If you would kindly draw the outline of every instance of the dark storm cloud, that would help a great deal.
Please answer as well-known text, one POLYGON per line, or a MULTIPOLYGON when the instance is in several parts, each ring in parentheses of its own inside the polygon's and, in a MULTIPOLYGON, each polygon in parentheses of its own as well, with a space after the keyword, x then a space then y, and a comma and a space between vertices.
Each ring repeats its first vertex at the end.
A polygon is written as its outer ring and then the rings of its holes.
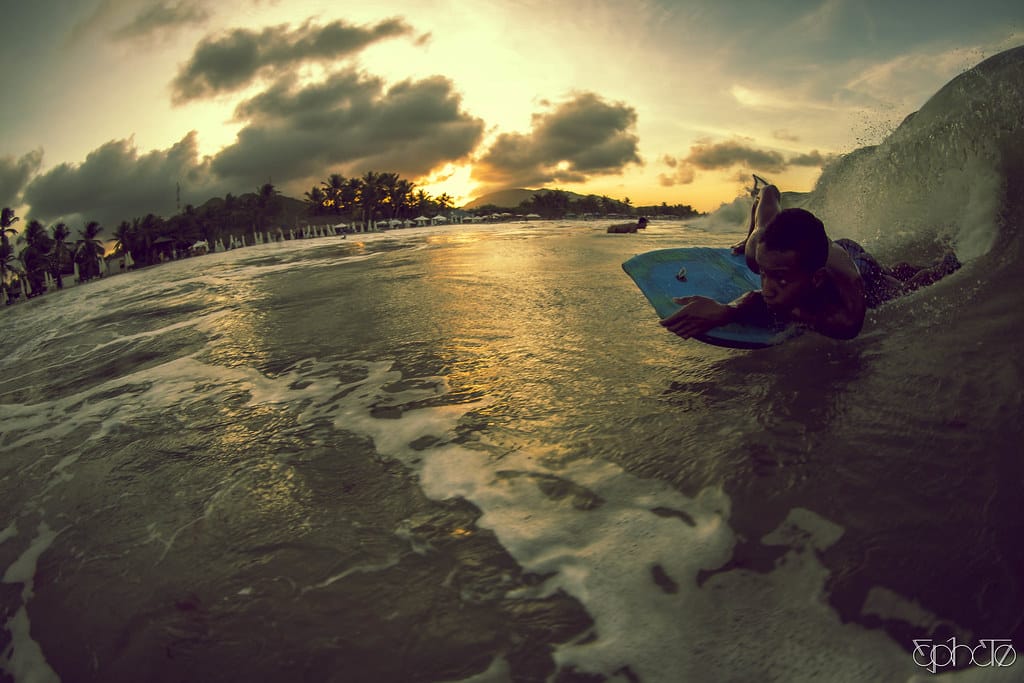
POLYGON ((634 132, 637 119, 636 110, 623 103, 608 103, 594 93, 579 93, 572 99, 557 106, 553 111, 533 115, 530 134, 503 133, 474 167, 474 178, 487 184, 506 186, 528 186, 553 182, 582 182, 592 176, 619 174, 629 163, 642 164, 637 151, 638 139, 634 132))
POLYGON ((24 202, 31 205, 30 217, 46 222, 61 219, 72 222, 95 220, 108 227, 107 235, 119 221, 146 214, 171 215, 175 210, 177 183, 181 185, 183 203, 193 202, 198 203, 223 192, 208 174, 208 164, 198 158, 196 135, 194 131, 166 150, 156 150, 140 155, 132 140, 110 141, 90 153, 81 164, 63 163, 32 180, 25 189, 24 202))
POLYGON ((44 151, 40 149, 28 153, 19 158, 11 156, 0 157, 0 206, 14 207, 20 203, 19 197, 32 176, 40 169, 44 151))
POLYGON ((412 33, 412 28, 400 19, 389 19, 372 26, 354 26, 340 20, 321 26, 308 22, 294 29, 287 25, 268 27, 261 30, 235 29, 220 36, 208 36, 201 41, 187 63, 182 66, 172 84, 172 100, 177 104, 236 90, 248 85, 258 76, 278 73, 309 61, 327 62, 351 55, 378 41, 412 33))
POLYGON ((355 174, 370 170, 395 172, 415 179, 448 162, 464 158, 481 142, 485 124, 461 110, 461 97, 453 91, 451 80, 438 76, 419 81, 403 81, 385 91, 382 79, 351 71, 332 75, 326 81, 297 89, 286 79, 236 107, 236 119, 246 122, 235 143, 217 154, 211 168, 222 179, 250 185, 272 175, 276 184, 314 183, 332 172, 355 174))
POLYGON ((210 12, 197 0, 182 0, 176 3, 168 2, 158 2, 140 11, 133 19, 116 30, 114 34, 115 38, 142 38, 167 29, 191 25, 202 25, 210 16, 210 12))

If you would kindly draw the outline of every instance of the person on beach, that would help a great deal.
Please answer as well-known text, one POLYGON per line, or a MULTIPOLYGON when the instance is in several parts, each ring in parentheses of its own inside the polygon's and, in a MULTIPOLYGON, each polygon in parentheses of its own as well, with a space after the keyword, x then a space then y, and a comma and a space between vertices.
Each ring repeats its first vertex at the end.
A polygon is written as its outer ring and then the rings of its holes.
POLYGON ((662 325, 682 338, 697 336, 715 327, 734 322, 768 325, 790 322, 802 324, 819 333, 837 339, 853 339, 861 330, 867 309, 936 281, 959 268, 960 264, 951 250, 935 265, 924 267, 901 263, 890 269, 884 267, 860 245, 849 239, 829 240, 821 221, 810 212, 799 208, 781 209, 779 189, 755 175, 754 203, 748 236, 732 248, 735 253, 745 255, 748 267, 761 276, 762 289, 748 292, 727 305, 701 295, 674 299, 683 308, 661 321, 662 325))

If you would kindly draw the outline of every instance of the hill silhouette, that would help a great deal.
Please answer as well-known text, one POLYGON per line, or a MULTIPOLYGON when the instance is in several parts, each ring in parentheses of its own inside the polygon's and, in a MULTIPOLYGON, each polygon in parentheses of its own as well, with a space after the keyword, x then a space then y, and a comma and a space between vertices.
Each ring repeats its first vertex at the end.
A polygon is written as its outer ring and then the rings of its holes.
MULTIPOLYGON (((497 191, 482 195, 473 199, 462 207, 466 211, 482 206, 491 205, 506 208, 516 208, 524 201, 531 199, 535 193, 543 195, 554 191, 546 188, 536 189, 517 188, 497 191)), ((570 199, 574 201, 584 198, 584 195, 562 190, 570 199)))

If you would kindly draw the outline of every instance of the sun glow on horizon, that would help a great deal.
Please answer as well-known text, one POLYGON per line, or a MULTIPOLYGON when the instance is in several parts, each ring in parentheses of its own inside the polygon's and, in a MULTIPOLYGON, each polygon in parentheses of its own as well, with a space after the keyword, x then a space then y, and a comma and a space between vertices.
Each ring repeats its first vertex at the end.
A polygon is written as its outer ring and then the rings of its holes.
POLYGON ((479 184, 472 180, 471 176, 472 168, 471 164, 457 165, 453 163, 448 163, 443 168, 424 178, 420 178, 416 183, 417 189, 421 189, 435 198, 445 193, 452 197, 454 206, 459 207, 467 203, 476 197, 479 184))

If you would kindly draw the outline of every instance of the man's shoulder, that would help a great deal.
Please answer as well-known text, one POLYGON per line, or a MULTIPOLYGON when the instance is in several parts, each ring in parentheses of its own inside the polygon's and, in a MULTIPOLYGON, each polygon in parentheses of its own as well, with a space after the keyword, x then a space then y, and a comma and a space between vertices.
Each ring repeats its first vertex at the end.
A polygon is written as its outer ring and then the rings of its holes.
POLYGON ((829 255, 826 265, 826 269, 830 276, 838 280, 837 284, 858 282, 863 280, 855 263, 847 250, 834 242, 831 242, 829 255))

